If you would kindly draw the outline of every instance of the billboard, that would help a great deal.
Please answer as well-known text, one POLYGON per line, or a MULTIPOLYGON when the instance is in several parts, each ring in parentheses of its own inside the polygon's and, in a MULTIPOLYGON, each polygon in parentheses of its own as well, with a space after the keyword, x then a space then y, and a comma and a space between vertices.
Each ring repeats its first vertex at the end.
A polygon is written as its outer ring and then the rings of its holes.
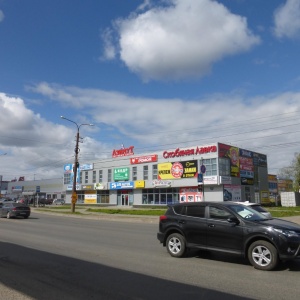
POLYGON ((113 177, 114 181, 125 181, 129 180, 129 169, 130 171, 129 167, 125 167, 121 168, 115 168, 114 171, 113 177))
POLYGON ((197 160, 190 160, 190 161, 162 163, 158 164, 158 179, 161 180, 175 179, 192 178, 197 178, 198 174, 198 169, 197 160))
POLYGON ((222 144, 219 143, 219 157, 226 158, 228 158, 230 161, 230 173, 232 177, 238 177, 240 176, 239 159, 239 148, 228 145, 222 144))

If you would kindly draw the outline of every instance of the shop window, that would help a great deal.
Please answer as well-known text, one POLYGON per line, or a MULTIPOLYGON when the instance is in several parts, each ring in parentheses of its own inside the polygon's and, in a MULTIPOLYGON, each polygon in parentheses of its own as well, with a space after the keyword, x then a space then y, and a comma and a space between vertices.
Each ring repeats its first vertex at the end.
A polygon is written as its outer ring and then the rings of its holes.
POLYGON ((213 159, 205 159, 201 162, 205 165, 206 169, 205 177, 206 176, 210 176, 217 175, 217 162, 216 158, 211 158, 213 159))
POLYGON ((133 167, 132 168, 132 180, 135 181, 137 180, 137 167, 135 166, 133 167))
POLYGON ((155 180, 158 178, 158 170, 157 165, 152 165, 152 179, 155 180))
POLYGON ((112 169, 108 169, 108 182, 112 182, 112 169))
POLYGON ((230 159, 228 158, 219 158, 219 175, 222 176, 229 176, 231 175, 230 166, 230 159))
POLYGON ((148 180, 148 166, 143 166, 143 180, 148 180))
POLYGON ((64 184, 70 184, 71 182, 71 173, 66 173, 68 174, 64 174, 64 184))

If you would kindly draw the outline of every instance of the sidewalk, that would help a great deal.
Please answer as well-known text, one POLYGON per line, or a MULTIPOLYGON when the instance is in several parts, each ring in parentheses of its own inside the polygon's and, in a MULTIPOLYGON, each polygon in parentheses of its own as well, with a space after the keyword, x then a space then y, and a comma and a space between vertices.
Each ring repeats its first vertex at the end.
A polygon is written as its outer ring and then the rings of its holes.
MULTIPOLYGON (((86 211, 86 208, 81 208, 79 207, 74 211, 80 214, 72 213, 70 209, 60 209, 59 211, 56 209, 31 207, 31 211, 35 213, 48 214, 62 216, 66 217, 85 218, 97 220, 102 220, 128 222, 148 223, 159 224, 159 216, 137 215, 115 214, 110 214, 86 211)), ((116 208, 119 209, 121 208, 116 208)))

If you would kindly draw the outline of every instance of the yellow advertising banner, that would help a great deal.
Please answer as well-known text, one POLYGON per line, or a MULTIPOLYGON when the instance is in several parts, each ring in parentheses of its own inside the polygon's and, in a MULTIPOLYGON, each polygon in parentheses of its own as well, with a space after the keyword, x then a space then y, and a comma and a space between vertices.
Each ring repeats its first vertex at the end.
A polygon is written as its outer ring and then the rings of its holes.
POLYGON ((135 181, 135 188, 144 188, 145 186, 145 181, 141 180, 143 181, 135 181))
POLYGON ((193 178, 198 176, 198 171, 197 160, 193 160, 191 161, 175 162, 171 162, 158 164, 158 179, 161 180, 175 179, 188 178, 193 178))
POLYGON ((86 193, 84 197, 84 203, 87 204, 96 204, 97 202, 97 195, 95 194, 86 193))

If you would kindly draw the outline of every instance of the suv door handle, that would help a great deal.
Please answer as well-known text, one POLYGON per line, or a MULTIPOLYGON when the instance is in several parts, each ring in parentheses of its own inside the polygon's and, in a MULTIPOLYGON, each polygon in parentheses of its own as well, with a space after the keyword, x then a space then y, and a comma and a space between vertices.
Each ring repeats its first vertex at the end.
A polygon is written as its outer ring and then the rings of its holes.
POLYGON ((181 224, 185 224, 185 221, 182 220, 177 223, 181 224))
POLYGON ((213 224, 208 224, 208 227, 212 228, 216 226, 213 224))

